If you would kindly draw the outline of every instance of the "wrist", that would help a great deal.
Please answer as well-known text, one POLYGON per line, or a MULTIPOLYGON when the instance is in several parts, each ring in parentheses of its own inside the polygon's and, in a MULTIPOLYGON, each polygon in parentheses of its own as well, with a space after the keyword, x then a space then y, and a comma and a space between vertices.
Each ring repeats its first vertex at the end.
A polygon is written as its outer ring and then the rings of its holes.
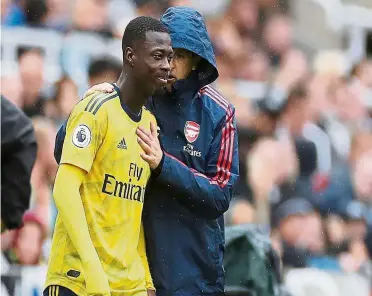
POLYGON ((164 161, 164 160, 165 155, 163 151, 162 153, 162 157, 159 163, 156 168, 152 170, 153 177, 154 176, 156 177, 161 173, 164 161))

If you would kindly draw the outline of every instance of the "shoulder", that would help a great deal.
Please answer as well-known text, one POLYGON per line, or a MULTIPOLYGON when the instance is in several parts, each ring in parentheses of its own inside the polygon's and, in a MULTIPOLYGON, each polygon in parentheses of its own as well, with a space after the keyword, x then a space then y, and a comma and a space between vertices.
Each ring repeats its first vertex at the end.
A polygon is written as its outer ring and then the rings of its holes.
POLYGON ((224 118, 228 118, 233 116, 235 112, 235 109, 233 105, 215 89, 208 84, 199 90, 198 94, 202 101, 203 105, 209 112, 212 118, 218 121, 224 118))
POLYGON ((76 111, 79 112, 88 112, 95 116, 101 114, 99 113, 107 112, 110 106, 110 104, 114 99, 118 98, 118 96, 116 92, 111 93, 95 92, 94 93, 88 96, 83 98, 75 107, 76 111))
POLYGON ((76 104, 72 111, 68 121, 71 122, 75 118, 85 117, 86 118, 90 118, 94 121, 107 121, 108 112, 109 114, 113 110, 117 110, 117 108, 112 108, 111 104, 114 100, 114 99, 118 97, 116 92, 107 94, 107 93, 98 92, 94 92, 94 93, 90 95, 85 97, 80 101, 76 104))

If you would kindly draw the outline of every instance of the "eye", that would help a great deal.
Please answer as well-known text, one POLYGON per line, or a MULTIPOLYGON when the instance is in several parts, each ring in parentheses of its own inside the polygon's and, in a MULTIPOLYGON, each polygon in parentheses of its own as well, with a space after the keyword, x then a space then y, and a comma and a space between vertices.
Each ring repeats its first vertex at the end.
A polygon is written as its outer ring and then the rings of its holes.
POLYGON ((185 57, 186 56, 182 53, 176 53, 175 56, 177 59, 184 59, 185 57))
POLYGON ((163 54, 157 53, 156 53, 153 55, 156 60, 161 60, 163 56, 161 55, 163 54))

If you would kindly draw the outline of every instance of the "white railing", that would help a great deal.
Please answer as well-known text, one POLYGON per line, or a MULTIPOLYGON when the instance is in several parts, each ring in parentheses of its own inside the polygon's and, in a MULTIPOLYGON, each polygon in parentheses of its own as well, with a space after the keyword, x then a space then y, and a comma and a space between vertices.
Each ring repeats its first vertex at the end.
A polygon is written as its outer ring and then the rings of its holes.
POLYGON ((366 29, 372 29, 372 9, 353 4, 342 3, 342 0, 311 0, 316 3, 323 8, 329 25, 331 29, 338 30, 344 29, 350 27, 360 27, 366 29))

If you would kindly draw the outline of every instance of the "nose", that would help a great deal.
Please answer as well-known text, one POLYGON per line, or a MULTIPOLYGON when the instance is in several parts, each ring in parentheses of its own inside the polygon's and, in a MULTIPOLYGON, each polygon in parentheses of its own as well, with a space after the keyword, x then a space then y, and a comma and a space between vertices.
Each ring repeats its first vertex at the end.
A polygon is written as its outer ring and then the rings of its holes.
POLYGON ((163 61, 163 63, 161 65, 161 70, 168 72, 170 71, 171 67, 170 68, 170 63, 168 59, 169 58, 165 58, 163 61))

